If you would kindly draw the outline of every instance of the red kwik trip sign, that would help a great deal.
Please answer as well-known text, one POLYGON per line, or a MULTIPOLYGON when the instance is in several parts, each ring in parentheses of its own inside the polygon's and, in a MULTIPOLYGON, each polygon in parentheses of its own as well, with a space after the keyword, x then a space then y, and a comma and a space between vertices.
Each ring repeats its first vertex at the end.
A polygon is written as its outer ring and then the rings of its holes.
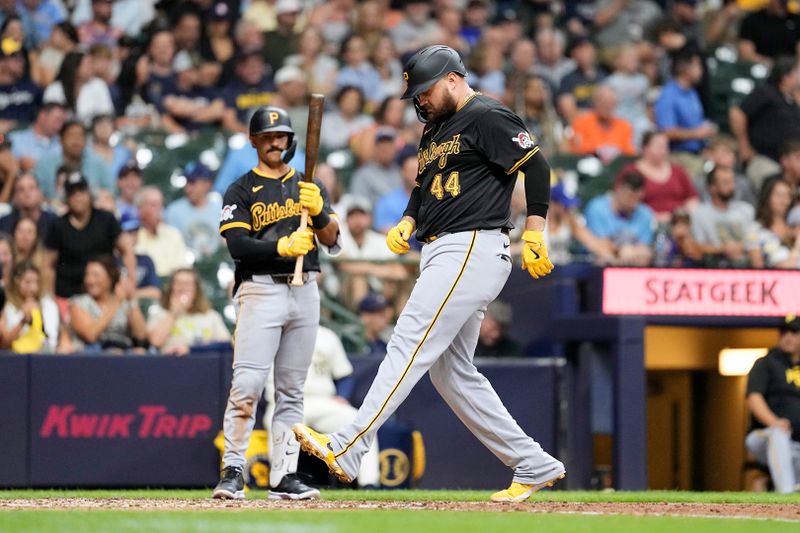
POLYGON ((192 439, 206 434, 211 430, 212 418, 206 414, 177 414, 169 413, 166 405, 142 405, 133 413, 83 413, 76 410, 76 405, 49 405, 39 430, 39 436, 43 438, 84 439, 127 439, 131 438, 146 439, 192 439))
POLYGON ((603 312, 607 314, 662 315, 779 316, 800 312, 800 271, 683 269, 605 268, 603 275, 603 312))

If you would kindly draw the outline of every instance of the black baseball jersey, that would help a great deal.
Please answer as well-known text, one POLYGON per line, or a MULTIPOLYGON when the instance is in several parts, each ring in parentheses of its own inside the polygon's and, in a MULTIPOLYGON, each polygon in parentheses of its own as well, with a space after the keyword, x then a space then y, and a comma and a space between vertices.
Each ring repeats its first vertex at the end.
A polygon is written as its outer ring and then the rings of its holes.
MULTIPOLYGON (((230 185, 223 197, 223 207, 220 218, 220 234, 224 237, 226 231, 235 228, 242 228, 248 230, 251 237, 261 240, 276 242, 283 236, 287 236, 299 228, 302 208, 299 202, 299 184, 304 175, 293 168, 280 178, 266 177, 257 168, 253 168, 230 185)), ((275 256, 254 261, 235 260, 237 279, 246 274, 293 274, 296 258, 275 256)), ((320 271, 318 249, 314 249, 304 257, 303 271, 320 271)), ((326 189, 316 178, 314 182, 320 189, 324 204, 323 210, 334 217, 326 189)), ((312 221, 309 215, 308 224, 312 227, 312 221)))
POLYGON ((453 114, 442 120, 426 124, 419 146, 417 183, 420 187, 420 205, 416 218, 418 239, 423 240, 435 235, 478 229, 511 228, 510 215, 510 203, 518 168, 540 150, 527 128, 519 117, 494 99, 475 93, 453 114))
MULTIPOLYGON (((770 350, 766 356, 756 361, 748 376, 747 393, 759 393, 763 395, 767 404, 776 416, 788 419, 792 426, 792 439, 800 442, 800 365, 791 363, 791 355, 775 347, 770 350)), ((764 427, 756 418, 751 416, 751 429, 759 429, 764 427)))

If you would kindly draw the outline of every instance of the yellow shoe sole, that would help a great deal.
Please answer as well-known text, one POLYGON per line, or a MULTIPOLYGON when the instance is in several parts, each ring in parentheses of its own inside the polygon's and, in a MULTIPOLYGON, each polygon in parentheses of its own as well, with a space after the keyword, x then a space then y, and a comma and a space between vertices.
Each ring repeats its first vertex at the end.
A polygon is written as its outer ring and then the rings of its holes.
POLYGON ((310 435, 302 424, 297 424, 292 428, 302 450, 316 457, 325 463, 332 474, 340 481, 347 484, 352 483, 352 479, 348 476, 338 464, 332 451, 325 446, 324 447, 310 435))

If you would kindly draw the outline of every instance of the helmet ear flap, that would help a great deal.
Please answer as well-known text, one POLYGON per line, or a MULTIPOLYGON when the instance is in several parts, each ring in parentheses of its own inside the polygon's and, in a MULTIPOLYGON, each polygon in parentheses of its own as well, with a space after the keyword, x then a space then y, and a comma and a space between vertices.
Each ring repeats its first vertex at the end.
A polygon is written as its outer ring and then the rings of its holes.
POLYGON ((418 95, 413 98, 413 103, 418 120, 423 123, 428 123, 428 117, 427 113, 420 104, 418 95))
POLYGON ((294 134, 291 134, 290 136, 288 148, 283 152, 282 159, 284 163, 289 163, 295 155, 297 147, 297 141, 294 134))

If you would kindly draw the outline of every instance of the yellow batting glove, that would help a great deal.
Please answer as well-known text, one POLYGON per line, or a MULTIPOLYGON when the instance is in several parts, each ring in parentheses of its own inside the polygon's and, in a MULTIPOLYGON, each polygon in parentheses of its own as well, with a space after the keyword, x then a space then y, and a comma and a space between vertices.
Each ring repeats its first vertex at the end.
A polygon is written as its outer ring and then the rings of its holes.
POLYGON ((299 187, 299 201, 302 206, 307 209, 311 216, 315 216, 319 215, 323 208, 323 199, 319 187, 315 184, 311 182, 301 182, 298 183, 299 187))
POLYGON ((277 244, 277 250, 279 255, 283 257, 293 257, 304 256, 315 247, 314 242, 314 232, 309 228, 304 231, 296 231, 288 236, 281 237, 277 244))
POLYGON ((396 254, 406 254, 410 249, 408 242, 409 239, 413 230, 412 224, 407 220, 401 220, 398 224, 389 231, 386 238, 386 242, 389 249, 396 254))
POLYGON ((522 249, 522 268, 527 269, 529 273, 533 278, 537 279, 550 273, 554 267, 548 256, 548 252, 544 242, 544 234, 540 231, 527 230, 522 235, 522 240, 524 245, 522 249))

